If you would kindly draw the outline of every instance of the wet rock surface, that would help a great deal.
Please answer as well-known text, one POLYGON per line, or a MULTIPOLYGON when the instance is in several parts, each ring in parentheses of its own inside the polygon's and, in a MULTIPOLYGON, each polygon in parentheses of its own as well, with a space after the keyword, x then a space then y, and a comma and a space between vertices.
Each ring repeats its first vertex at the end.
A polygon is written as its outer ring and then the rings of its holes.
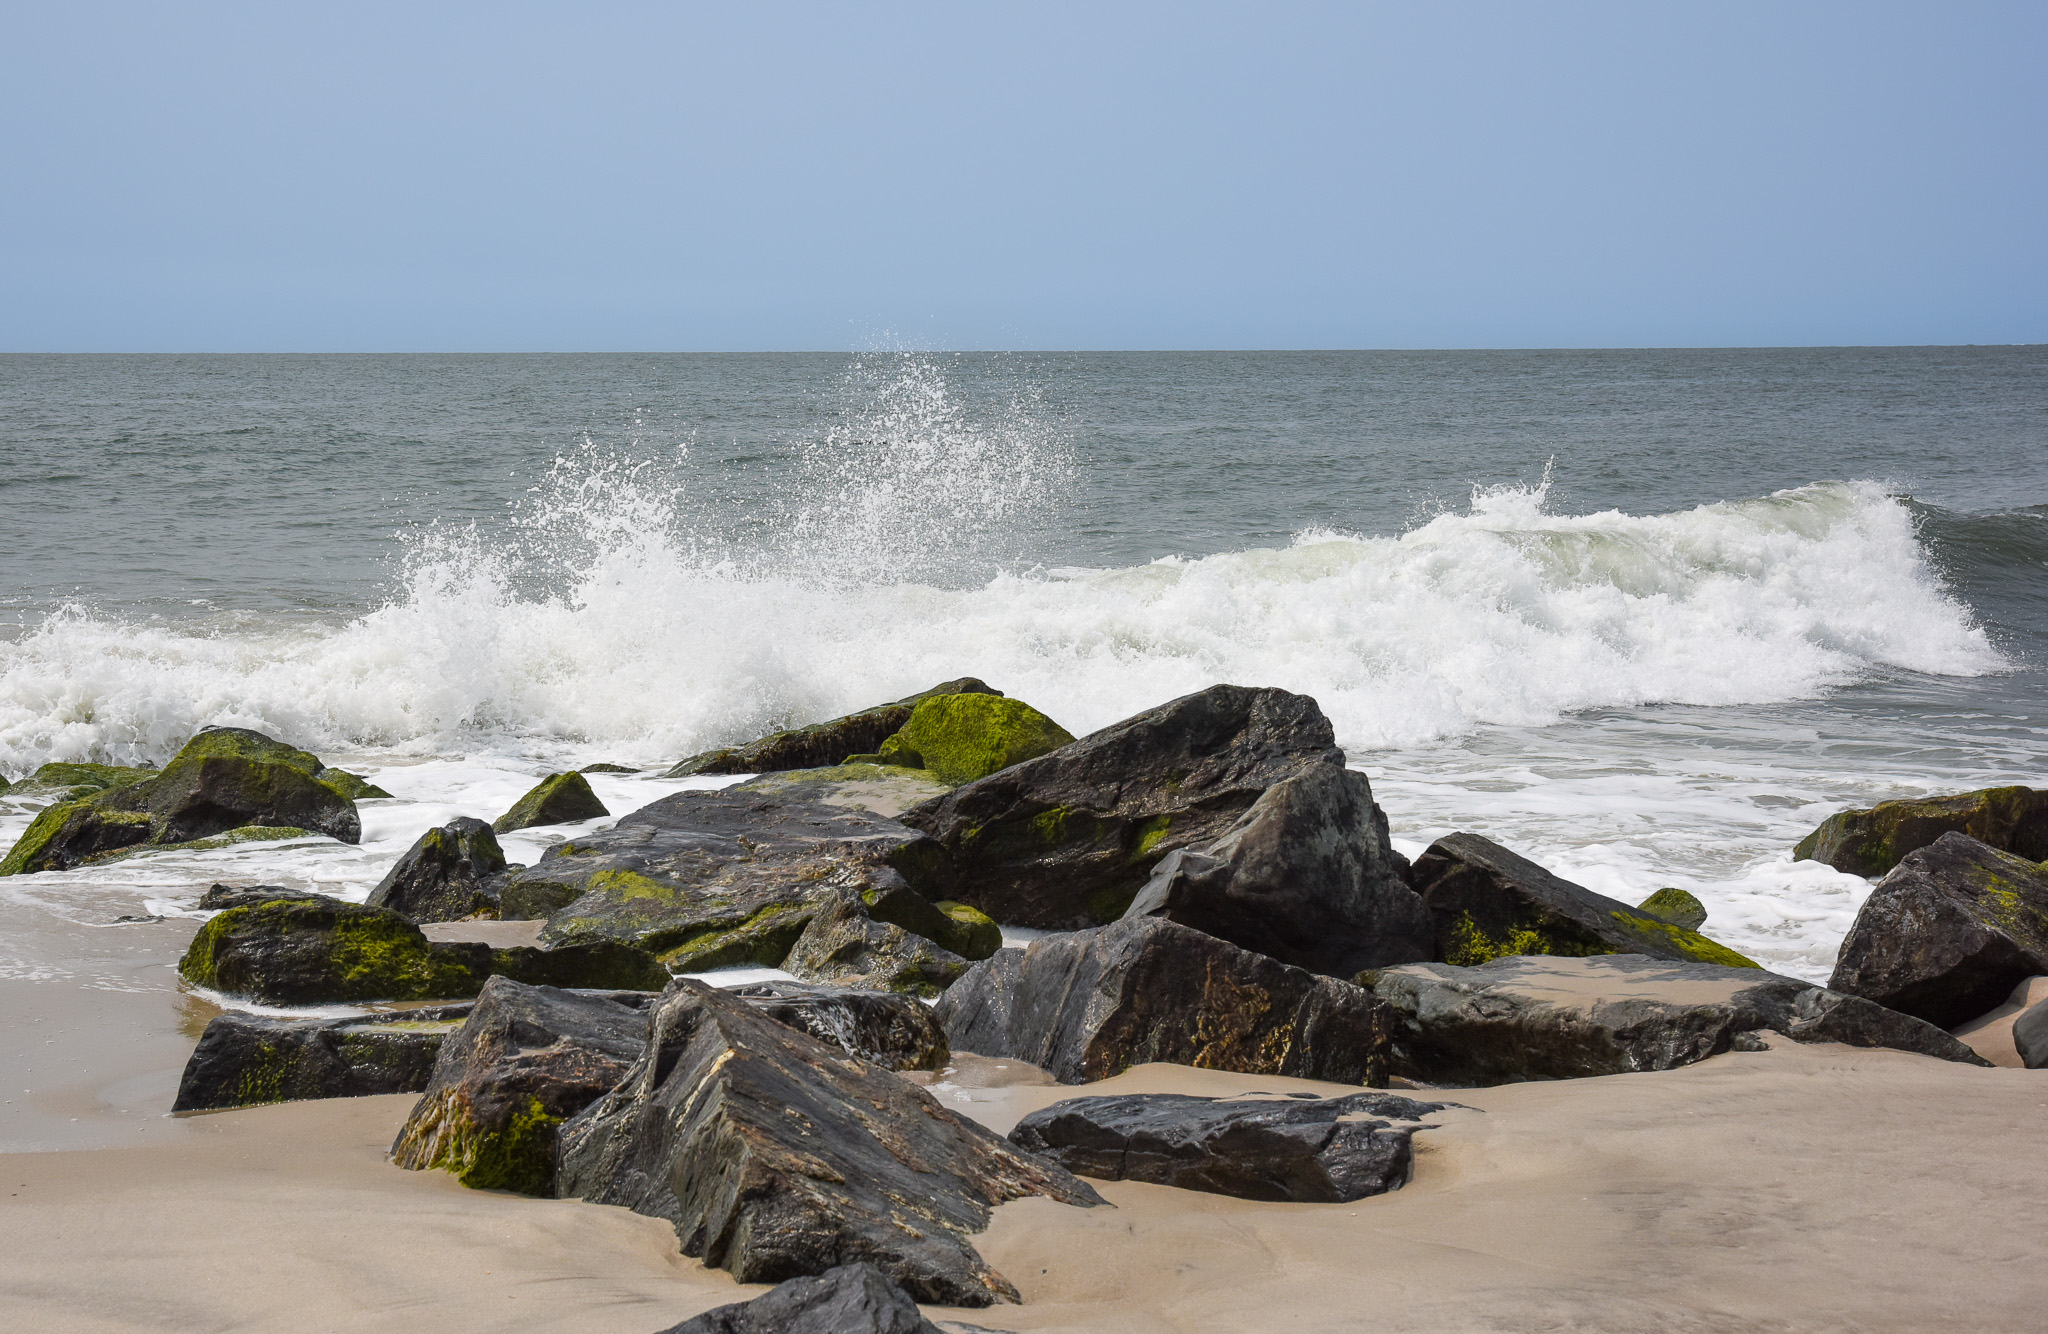
POLYGON ((946 1065, 951 1052, 944 1032, 928 1006, 911 997, 894 992, 811 985, 799 982, 773 981, 726 989, 728 994, 741 999, 767 1017, 840 1048, 849 1055, 889 1070, 938 1070, 946 1065))
POLYGON ((949 1111, 903 1079, 765 1016, 741 999, 680 978, 655 1005, 647 1050, 620 1084, 562 1128, 557 1192, 672 1220, 683 1251, 746 1282, 772 1282, 870 1261, 918 1300, 976 1306, 1018 1297, 1013 1286, 977 1255, 967 1237, 985 1228, 993 1205, 1034 1193, 1077 1204, 1100 1203, 1092 1187, 949 1111))
POLYGON ((310 892, 278 886, 261 885, 237 886, 215 882, 195 905, 201 911, 220 911, 283 899, 320 900, 329 897, 310 892))
POLYGON ((1435 922, 1409 883, 1407 862, 1389 843, 1386 816, 1374 802, 1367 777, 1331 761, 1273 785, 1218 841, 1172 852, 1158 863, 1125 915, 1163 917, 1311 971, 1347 978, 1366 968, 1430 959, 1435 943, 1435 922))
POLYGON ((1871 808, 1846 810, 1830 817, 1795 847, 1794 858, 1820 861, 1850 874, 1881 877, 1912 852, 1930 846, 1947 833, 1959 833, 2032 862, 2048 859, 2048 790, 2011 786, 1922 799, 1882 802, 1871 808))
POLYGON ((415 1092, 426 1087, 443 1041, 471 1011, 469 1003, 356 1018, 290 1020, 227 1012, 210 1020, 184 1070, 172 1109, 177 1112, 221 1109, 285 1101, 415 1092))
POLYGON ((1678 962, 1637 955, 1602 955, 1586 957, 1516 956, 1469 968, 1443 964, 1410 964, 1360 976, 1388 1008, 1389 1073, 1432 1085, 1481 1086, 1535 1079, 1562 1079, 1672 1068, 1755 1045, 1749 1035, 1768 1028, 1799 1041, 1893 1048, 1965 1063, 1984 1064, 1965 1044, 1932 1025, 1857 998, 1763 971, 1678 962))
POLYGON ((1318 767, 1344 765, 1330 724, 1312 699, 1284 691, 1224 685, 1172 701, 904 812, 902 822, 933 837, 936 854, 900 866, 915 888, 929 898, 965 901, 1008 925, 1072 930, 1113 921, 1123 914, 1163 854, 1216 841, 1274 784, 1318 767))
POLYGON ((1569 882, 1488 839, 1469 833, 1456 833, 1437 840, 1413 865, 1413 883, 1437 925, 1434 958, 1464 967, 1514 955, 1582 956, 1621 953, 1738 967, 1756 967, 1751 960, 1683 926, 1569 882))
POLYGON ((2028 1008, 2015 1018, 2012 1030, 2014 1045, 2024 1067, 2028 1069, 2040 1069, 2048 1066, 2048 1001, 2042 1001, 2028 1008))
POLYGON ((1133 1180, 1257 1200, 1344 1203, 1404 1186, 1412 1174, 1414 1132, 1435 1127, 1425 1119, 1450 1105, 1375 1092, 1329 1099, 1299 1098, 1219 1099, 1186 1095, 1148 1094, 1070 1099, 1028 1114, 1009 1136, 1019 1147, 1052 1159, 1076 1174, 1106 1180, 1133 1180))
POLYGON ((461 816, 448 824, 425 832, 382 879, 366 900, 368 906, 388 908, 417 923, 461 920, 477 916, 494 916, 497 912, 499 883, 508 865, 491 827, 481 820, 461 816))
POLYGON ((2048 869, 1959 833, 1946 833, 1929 846, 1910 853, 1881 880, 1864 903, 1842 945, 1830 986, 1949 1029, 1999 1005, 2024 978, 2048 972, 2048 869))
POLYGON ((801 935, 796 940, 782 966, 807 982, 901 993, 928 998, 936 997, 966 972, 970 961, 896 924, 873 920, 859 892, 842 888, 818 905, 801 935))
POLYGON ((907 724, 918 703, 936 696, 971 693, 1001 695, 977 678, 960 678, 900 700, 812 725, 779 732, 747 744, 704 752, 677 762, 663 777, 676 778, 699 774, 754 774, 785 770, 823 768, 844 764, 849 756, 877 752, 884 741, 907 724))
POLYGON ((1380 1003, 1360 986, 1297 969, 1168 920, 1147 917, 1120 921, 1112 926, 1042 938, 1023 950, 1005 949, 970 970, 936 1002, 935 1012, 955 1050, 1024 1060, 1068 1084, 1104 1079, 1140 1063, 1161 1061, 1207 1068, 1376 1085, 1385 1082, 1386 1037, 1380 1003))
POLYGON ((506 812, 491 823, 491 830, 500 834, 527 828, 578 822, 608 816, 610 812, 597 797, 582 772, 551 774, 523 796, 506 812))
POLYGON ((789 1279, 752 1301, 717 1308, 664 1330, 660 1334, 943 1334, 941 1328, 924 1319, 911 1297, 874 1265, 862 1263, 835 1267, 818 1276, 789 1279))

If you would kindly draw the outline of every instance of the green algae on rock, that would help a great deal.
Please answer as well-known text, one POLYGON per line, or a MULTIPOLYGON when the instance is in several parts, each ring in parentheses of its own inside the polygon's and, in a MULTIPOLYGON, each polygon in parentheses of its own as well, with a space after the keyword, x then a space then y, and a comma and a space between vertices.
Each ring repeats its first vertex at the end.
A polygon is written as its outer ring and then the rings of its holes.
POLYGON ((143 781, 156 776, 157 769, 91 763, 51 762, 43 765, 10 789, 16 797, 48 796, 58 803, 78 800, 102 791, 143 781))
POLYGON ((961 785, 1053 751, 1074 741, 1074 737, 1050 718, 1020 700, 987 694, 955 694, 931 697, 918 704, 902 728, 882 742, 877 754, 882 763, 924 769, 948 785, 961 785))
POLYGON ((1882 802, 1870 808, 1846 810, 1829 817, 1794 848, 1794 859, 1820 861, 1846 873, 1872 877, 1886 874, 1909 853, 1928 846, 1948 832, 1962 833, 1994 848, 2037 862, 2048 859, 2048 790, 2011 786, 1938 797, 1882 802))
MULTIPOLYGON (((789 951, 783 966, 800 979, 829 985, 886 991, 934 999, 968 970, 969 961, 928 938, 870 916, 860 890, 842 889, 816 907, 805 929, 789 951)), ((906 887, 900 894, 915 898, 906 887)))
POLYGON ((301 828, 257 825, 238 828, 215 835, 180 843, 144 844, 105 853, 95 854, 84 859, 81 865, 98 866, 162 852, 203 852, 257 842, 272 842, 296 839, 326 837, 320 832, 301 828))
POLYGON ((908 697, 828 721, 778 732, 742 746, 722 748, 694 755, 673 765, 663 776, 671 779, 696 774, 747 774, 837 766, 852 756, 872 753, 890 736, 905 725, 918 703, 933 697, 970 693, 1001 695, 977 678, 960 678, 908 697))
POLYGON ((497 883, 509 866, 490 826, 472 817, 459 817, 448 824, 425 831, 374 888, 366 902, 369 906, 389 908, 415 922, 438 922, 498 915, 497 883))
POLYGON ((288 1020, 228 1012, 210 1020, 184 1070, 172 1110, 176 1112, 215 1110, 283 1101, 415 1092, 425 1088, 442 1040, 468 1015, 468 1003, 341 1019, 288 1020))
POLYGON ((584 776, 577 772, 551 774, 519 799, 509 810, 491 823, 494 833, 503 834, 530 827, 578 822, 609 815, 609 811, 597 797, 584 776))
POLYGON ((1707 921, 1708 913, 1703 903, 1695 896, 1686 891, 1673 887, 1666 887, 1656 891, 1638 905, 1641 912, 1688 930, 1696 931, 1707 921))

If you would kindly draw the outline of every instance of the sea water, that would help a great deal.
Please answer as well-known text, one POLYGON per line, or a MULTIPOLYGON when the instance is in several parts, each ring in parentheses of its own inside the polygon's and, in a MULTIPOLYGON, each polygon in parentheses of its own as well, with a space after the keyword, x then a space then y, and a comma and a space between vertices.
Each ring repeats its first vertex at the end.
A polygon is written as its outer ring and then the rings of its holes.
MULTIPOLYGON (((187 913, 211 882, 287 884, 361 899, 420 831, 458 815, 495 817, 541 774, 600 761, 655 771, 682 756, 976 674, 1082 733, 1219 681, 1313 694, 1411 856, 1452 829, 1481 832, 1594 889, 1632 902, 1672 884, 1706 902, 1709 933, 1781 972, 1822 980, 1869 883, 1790 856, 1791 845, 1834 809, 1897 796, 2048 779, 2048 350, 1951 348, 1639 352, 411 357, 0 357, 0 773, 16 779, 49 759, 160 763, 205 724, 253 726, 370 777, 396 796, 362 803, 364 838, 141 856, 99 869, 0 879, 0 977, 122 986, 133 974, 21 923, 187 913)), ((613 816, 691 784, 632 774, 592 777, 613 816)), ((526 862, 579 825, 510 835, 507 855, 526 862)), ((0 796, 0 841, 18 836, 36 803, 0 796)))

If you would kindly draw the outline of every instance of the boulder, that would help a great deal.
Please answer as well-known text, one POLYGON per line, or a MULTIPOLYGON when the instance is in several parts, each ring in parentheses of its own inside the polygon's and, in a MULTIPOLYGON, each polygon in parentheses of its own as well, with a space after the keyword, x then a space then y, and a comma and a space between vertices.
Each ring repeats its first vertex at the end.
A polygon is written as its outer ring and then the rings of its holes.
POLYGON ((704 752, 680 761, 662 775, 668 779, 701 774, 753 774, 782 770, 819 768, 840 765, 851 755, 874 752, 909 720, 917 704, 931 697, 968 693, 1001 695, 976 678, 959 678, 898 701, 817 724, 776 733, 746 745, 704 752))
POLYGON ((525 794, 505 813, 491 823, 493 832, 501 834, 531 827, 571 823, 608 816, 609 812, 592 790, 587 779, 579 772, 551 774, 525 794))
POLYGON ((729 1270, 741 1282, 776 1282, 860 1261, 872 1262, 920 1301, 979 1306, 1017 1297, 1015 1288, 981 1259, 966 1238, 986 1227, 993 1205, 1031 1194, 1091 1206, 1101 1197, 1065 1170, 1019 1151, 903 1079, 765 1016, 744 1001, 679 978, 655 1006, 646 1053, 619 1084, 561 1129, 557 1193, 625 1207, 673 1222, 684 1253, 729 1270))
POLYGON ((494 916, 498 910, 498 881, 507 871, 507 862, 490 826, 476 818, 460 817, 446 825, 426 831, 382 879, 367 899, 368 906, 388 908, 415 922, 435 922, 494 916))
POLYGON ((189 847, 201 840, 258 827, 318 832, 351 844, 360 841, 360 820, 353 801, 316 757, 244 728, 216 728, 200 732, 161 770, 139 781, 113 787, 42 810, 0 865, 0 874, 71 869, 88 860, 144 845, 189 847))
POLYGON ((496 950, 477 942, 430 943, 415 924, 390 911, 318 896, 264 901, 223 911, 206 923, 194 937, 178 968, 189 984, 282 1005, 388 1000, 448 999, 475 996, 490 975, 504 975, 534 983, 651 990, 667 983, 667 972, 649 955, 612 941, 594 941, 557 949, 516 948, 496 950))
POLYGON ((817 906, 804 930, 793 945, 782 967, 802 980, 833 985, 901 993, 926 998, 938 996, 967 970, 970 961, 900 926, 872 919, 858 890, 843 887, 817 906))
POLYGON ((1171 921, 1148 917, 1122 920, 1108 927, 1040 938, 1024 949, 1006 949, 972 968, 940 998, 933 1010, 954 1050, 1029 1062, 1066 1084, 1104 1079, 1145 1062, 1167 1062, 1214 1069, 1378 1085, 1385 1081, 1385 1031, 1379 1003, 1362 987, 1295 968, 1171 921))
POLYGON ((1922 799, 1881 802, 1872 808, 1844 810, 1828 818, 1794 848, 1794 859, 1816 860, 1851 874, 1874 877, 1886 874, 1912 852, 1928 846, 1952 831, 2033 862, 2048 859, 2048 790, 2011 786, 1922 799))
POLYGON ((723 790, 730 793, 758 796, 784 803, 811 802, 862 809, 892 819, 906 810, 952 789, 922 769, 861 762, 814 769, 785 770, 766 773, 723 790))
POLYGON ((1861 999, 1756 969, 1678 962, 1627 953, 1583 957, 1505 956, 1475 967, 1417 963, 1367 973, 1360 978, 1388 1008, 1389 1071, 1396 1076, 1433 1085, 1482 1086, 1527 1080, 1570 1078, 1675 1068, 1727 1051, 1755 1048, 1754 1031, 1769 1028, 1799 1041, 1893 1048, 1965 1063, 1985 1064, 1962 1043, 1936 1027, 1861 999))
POLYGON ((1204 846, 1224 836, 1270 786, 1318 767, 1344 767, 1331 725, 1311 698, 1279 690, 1219 685, 1137 715, 1038 758, 1012 766, 902 813, 902 822, 936 840, 933 855, 898 866, 925 897, 967 902, 1007 925, 1071 930, 1114 921, 1127 909, 1159 858, 1179 848, 1204 846))
POLYGON ((1162 1093, 1069 1099, 1028 1114, 1011 1130, 1011 1142, 1083 1176, 1109 1180, 1132 1180, 1257 1200, 1307 1202, 1348 1202, 1400 1188, 1412 1176, 1414 1132, 1435 1127, 1424 1120, 1454 1104, 1423 1102, 1387 1093, 1363 1093, 1325 1099, 1308 1096, 1226 1099, 1162 1093))
POLYGON ((486 982, 466 1023, 443 1044, 423 1093, 392 1147, 392 1160, 405 1169, 446 1169, 467 1186, 545 1196, 554 1194, 557 1127, 607 1092, 640 1057, 645 1047, 651 996, 618 997, 521 984, 502 976, 486 982))
POLYGON ((2026 1069, 2040 1069, 2048 1066, 2048 1001, 2040 1001, 2022 1012, 2013 1022, 2012 1033, 2015 1049, 2026 1069))
POLYGON ((1434 958, 1459 966, 1473 966, 1508 955, 1551 955, 1571 957, 1631 952, 1659 958, 1755 969, 1755 962, 1693 931, 1563 879, 1489 840, 1470 833, 1455 833, 1436 841, 1413 866, 1414 886, 1437 923, 1434 958))
POLYGON ((159 771, 154 768, 109 765, 89 763, 52 762, 43 765, 9 789, 15 797, 45 797, 55 804, 77 800, 112 788, 125 786, 155 777, 159 771))
POLYGON ((548 918, 541 939, 548 944, 615 939, 655 953, 679 973, 739 965, 778 966, 808 923, 814 904, 835 888, 874 889, 878 874, 928 841, 914 830, 857 808, 795 802, 729 791, 675 793, 621 818, 615 826, 551 847, 534 867, 512 875, 500 897, 501 918, 548 918))
POLYGON ((939 1070, 947 1064, 951 1053, 944 1033, 928 1006, 908 996, 889 991, 861 990, 778 980, 726 989, 728 994, 742 999, 770 1019, 800 1030, 855 1057, 891 1070, 939 1070))
POLYGON ((1708 913, 1703 903, 1689 892, 1673 887, 1667 887, 1655 891, 1637 906, 1641 912, 1689 931, 1696 931, 1707 921, 1708 913))
POLYGON ((873 1264, 862 1263, 834 1267, 821 1274, 789 1279, 751 1301, 719 1307, 669 1328, 660 1334, 945 1334, 939 1327, 924 1319, 910 1296, 873 1264))
POLYGON ((1435 932, 1433 918, 1408 883, 1408 863, 1389 843, 1386 816, 1374 802, 1366 775, 1327 762, 1270 786, 1220 839, 1200 847, 1175 850, 1159 861, 1124 916, 1160 916, 1311 971, 1347 978, 1367 968, 1432 958, 1435 932))
POLYGON ((328 897, 306 891, 268 885, 236 886, 216 882, 202 896, 195 907, 202 911, 215 912, 283 899, 324 900, 328 897))
POLYGON ((950 787, 970 782, 1071 743, 1075 738, 1047 716, 1022 701, 991 694, 973 693, 935 696, 919 702, 902 728, 884 741, 874 757, 879 763, 923 770, 950 787))
POLYGON ((1929 846, 1910 853, 1881 880, 1864 903, 1842 945, 1830 986, 1949 1029, 1996 1007, 2027 977, 2048 972, 2048 869, 1960 833, 1946 833, 1929 846))
POLYGON ((176 1112, 222 1109, 285 1101, 417 1092, 426 1087, 445 1036, 462 1022, 471 1007, 466 1003, 345 1019, 284 1020, 229 1012, 210 1020, 184 1070, 172 1109, 176 1112))

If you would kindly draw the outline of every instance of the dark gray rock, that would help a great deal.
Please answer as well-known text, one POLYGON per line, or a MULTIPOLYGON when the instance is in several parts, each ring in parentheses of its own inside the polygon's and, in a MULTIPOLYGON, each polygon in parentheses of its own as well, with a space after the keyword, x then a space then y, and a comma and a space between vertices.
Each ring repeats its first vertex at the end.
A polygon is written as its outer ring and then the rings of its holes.
POLYGON ((1821 861, 1847 873, 1866 876, 1884 876, 1912 852, 1931 845, 1948 832, 1959 833, 2029 861, 2048 859, 2048 790, 2011 786, 1938 797, 1882 802, 1871 808, 1846 810, 1830 817, 1795 847, 1794 858, 1821 861))
POLYGON ((551 774, 524 795, 505 813, 491 823, 494 833, 507 833, 531 827, 580 822, 609 815, 609 811, 597 797, 581 772, 551 774))
POLYGON ((789 1279, 752 1301, 719 1307, 660 1332, 664 1334, 944 1334, 940 1328, 923 1318, 914 1300, 874 1265, 863 1263, 835 1267, 817 1276, 789 1279))
POLYGON ((877 752, 883 742, 907 723, 919 702, 936 696, 973 693, 1002 695, 976 678, 960 678, 900 700, 820 723, 776 733, 743 746, 707 751, 680 761, 663 775, 669 779, 697 774, 748 774, 832 767, 844 763, 849 756, 877 752))
POLYGON ((1457 832, 1436 841, 1413 866, 1414 885, 1436 922, 1435 958, 1464 967, 1511 955, 1581 956, 1628 952, 1668 959, 1755 969, 1755 962, 1691 930, 1565 880, 1486 838, 1457 832))
POLYGON ((891 1070, 937 1070, 943 1068, 951 1055, 948 1042, 930 1007, 913 998, 892 992, 809 985, 797 982, 775 981, 726 989, 772 1019, 843 1049, 847 1054, 891 1070))
POLYGON ((392 1158, 401 1168, 448 1170, 467 1186, 545 1196, 554 1194, 557 1127, 607 1092, 640 1057, 646 1044, 649 996, 633 1004, 599 993, 582 993, 493 977, 486 983, 467 1022, 442 1046, 430 1080, 393 1146, 392 1158))
POLYGON ((2048 1066, 2048 1001, 2042 1001, 2028 1008, 2015 1019, 2012 1030, 2015 1047, 2026 1069, 2040 1069, 2048 1066))
POLYGON ((1144 1062, 1166 1062, 1217 1069, 1377 1085, 1385 1082, 1385 1032, 1379 1003, 1363 988, 1280 963, 1169 920, 1133 918, 1102 928, 1041 938, 1024 950, 1006 949, 974 967, 939 999, 934 1010, 955 1050, 1028 1061, 1068 1084, 1104 1079, 1144 1062))
POLYGON ((904 812, 902 821, 936 840, 935 854, 897 865, 926 898, 962 900, 1006 924, 1055 929, 1081 928, 1117 920, 1128 908, 1159 858, 1172 851, 1215 843, 1272 785, 1318 768, 1344 766, 1331 726, 1312 698, 1279 690, 1219 685, 1129 718, 1038 758, 1015 765, 904 812))
POLYGON ((1873 889, 1844 940, 1830 986, 1950 1029, 2000 1005, 2025 978, 2048 973, 2048 869, 1959 833, 1946 833, 1931 845, 1909 854, 1873 889))
POLYGON ((172 1109, 177 1112, 221 1109, 284 1101, 415 1092, 425 1088, 446 1035, 469 1014, 469 1003, 355 1018, 287 1020, 227 1012, 210 1020, 184 1070, 172 1109))
POLYGON ((1382 1093, 1364 1093, 1329 1099, 1267 1098, 1218 1099, 1184 1095, 1146 1094, 1070 1099, 1028 1114, 1009 1136, 1019 1147, 1052 1159, 1078 1175, 1109 1180, 1135 1180, 1256 1200, 1342 1203, 1399 1189, 1412 1176, 1414 1132, 1435 1127, 1423 1121, 1448 1106, 1382 1093))
POLYGON ((778 966, 807 924, 815 904, 839 886, 868 891, 895 880, 881 873, 927 840, 914 830, 865 810, 725 791, 677 793, 621 818, 615 826, 551 847, 534 867, 513 875, 501 895, 500 914, 507 919, 547 917, 543 942, 564 943, 603 939, 629 943, 657 954, 677 972, 736 965, 778 966))
POLYGON ((936 997, 966 972, 970 961, 896 924, 874 921, 857 890, 842 887, 818 905, 782 966, 801 980, 832 985, 902 993, 927 998, 936 997))
POLYGON ((1395 1075, 1434 1085, 1481 1086, 1526 1080, 1571 1078, 1673 1068, 1754 1044, 1744 1036, 1768 1028, 1799 1041, 1893 1048, 1964 1063, 1985 1064, 1967 1046, 1934 1026, 1860 999, 1768 972, 1622 955, 1505 957, 1474 967, 1417 963, 1361 975, 1388 1009, 1389 1069, 1395 1075))
POLYGON ((1125 916, 1160 916, 1311 971, 1347 978, 1366 968, 1429 959, 1435 946, 1435 922, 1409 884, 1407 862, 1390 846, 1386 817, 1373 800, 1367 777, 1332 761, 1276 783, 1215 843, 1171 852, 1157 864, 1125 916))
POLYGON ((236 886, 216 882, 204 893, 196 906, 200 911, 220 911, 283 899, 320 900, 328 897, 306 891, 268 885, 236 886))
POLYGON ((776 1282, 860 1261, 873 1262, 920 1301, 979 1306, 1018 1296, 1013 1286, 980 1258, 966 1238, 986 1227, 993 1205, 1034 1193, 1081 1205, 1101 1202, 1091 1187, 955 1114, 900 1077, 770 1019, 742 1000, 680 978, 655 1006, 646 1053, 614 1090, 561 1128, 557 1192, 672 1220, 684 1252, 747 1282, 776 1282))
POLYGON ((426 831, 391 869, 366 900, 369 906, 388 908, 417 923, 451 921, 497 914, 499 878, 507 871, 507 862, 490 825, 472 817, 459 817, 447 825, 426 831))

